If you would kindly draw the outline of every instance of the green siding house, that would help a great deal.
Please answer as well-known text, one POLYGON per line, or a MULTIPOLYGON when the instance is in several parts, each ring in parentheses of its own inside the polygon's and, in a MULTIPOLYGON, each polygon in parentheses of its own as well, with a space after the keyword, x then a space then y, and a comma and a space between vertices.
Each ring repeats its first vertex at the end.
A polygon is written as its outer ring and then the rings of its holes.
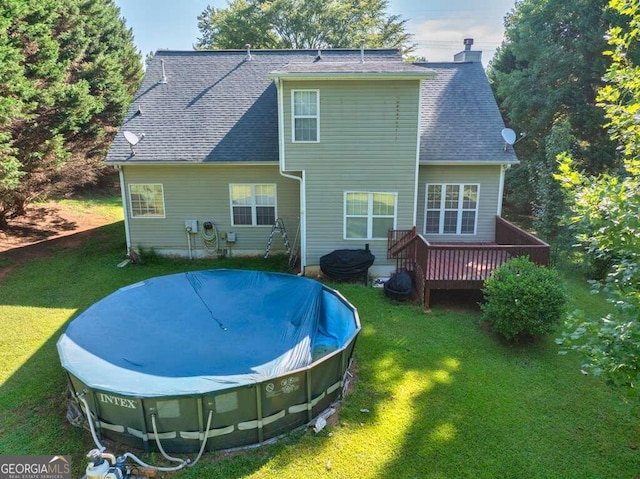
MULTIPOLYGON (((518 161, 511 147, 506 147, 501 135, 504 124, 480 62, 480 53, 467 48, 450 63, 403 63, 399 50, 175 51, 157 51, 105 161, 119 169, 125 217, 127 247, 131 249, 150 248, 161 254, 190 256, 264 254, 277 218, 285 224, 292 247, 298 252, 302 272, 316 273, 320 257, 336 249, 360 249, 368 245, 377 258, 371 271, 375 275, 388 275, 397 264, 387 256, 389 230, 415 230, 430 242, 483 243, 496 241, 496 218, 501 211, 504 170, 518 161)), ((277 233, 271 251, 283 250, 285 244, 277 233)))

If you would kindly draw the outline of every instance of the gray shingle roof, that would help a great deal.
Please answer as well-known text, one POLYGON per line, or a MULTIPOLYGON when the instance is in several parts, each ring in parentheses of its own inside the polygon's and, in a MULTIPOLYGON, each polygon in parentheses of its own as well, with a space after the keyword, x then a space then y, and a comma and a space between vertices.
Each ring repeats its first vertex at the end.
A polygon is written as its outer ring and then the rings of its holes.
MULTIPOLYGON (((278 138, 277 97, 274 82, 268 76, 270 72, 280 69, 288 63, 316 62, 317 50, 277 51, 252 51, 252 59, 247 61, 246 51, 158 51, 146 72, 145 77, 106 158, 107 163, 131 162, 178 162, 191 163, 214 162, 278 162, 278 138), (121 132, 129 130, 139 136, 144 132, 145 138, 135 147, 136 155, 132 156, 129 146, 121 132), (163 60, 168 83, 160 83, 162 72, 161 60, 163 60), (136 114, 139 108, 143 111, 141 115, 136 114)), ((322 51, 322 61, 360 61, 360 49, 322 51)), ((373 62, 383 60, 401 62, 399 50, 365 50, 365 58, 373 62)))
POLYGON ((511 147, 506 153, 500 132, 504 125, 481 63, 429 63, 413 65, 402 62, 399 50, 365 50, 365 63, 360 63, 360 49, 322 51, 322 60, 317 60, 317 50, 289 50, 253 51, 249 62, 245 51, 159 51, 148 68, 144 79, 106 158, 107 163, 181 162, 186 163, 225 162, 278 162, 278 128, 276 87, 270 76, 276 72, 416 72, 435 73, 435 77, 424 80, 421 126, 422 135, 420 160, 424 162, 445 161, 476 162, 517 161, 511 147), (134 157, 122 132, 127 130, 146 137, 136 147, 134 157), (162 60, 168 82, 161 84, 162 74, 162 60))
POLYGON ((518 162, 517 158, 511 146, 504 152, 504 141, 501 135, 504 124, 492 91, 480 62, 464 63, 455 63, 425 63, 421 65, 435 72, 436 76, 423 82, 422 93, 421 143, 420 162, 444 161, 466 162, 518 162))
POLYGON ((277 71, 273 72, 272 75, 276 75, 291 73, 317 73, 328 74, 332 73, 345 74, 366 74, 370 73, 393 74, 415 74, 428 75, 425 69, 406 62, 398 61, 366 61, 363 63, 359 59, 347 62, 343 61, 339 62, 321 61, 310 63, 289 63, 277 71))

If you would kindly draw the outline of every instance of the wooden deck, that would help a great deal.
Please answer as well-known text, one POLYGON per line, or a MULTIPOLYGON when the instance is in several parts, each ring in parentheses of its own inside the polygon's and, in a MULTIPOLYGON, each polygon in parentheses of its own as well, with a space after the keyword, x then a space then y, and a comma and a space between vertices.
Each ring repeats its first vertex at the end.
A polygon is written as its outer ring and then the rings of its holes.
POLYGON ((484 281, 496 267, 506 262, 511 256, 507 251, 496 249, 490 244, 471 244, 463 248, 457 248, 455 244, 437 243, 431 243, 434 248, 430 249, 430 255, 425 272, 427 280, 433 284, 437 282, 445 289, 451 281, 470 283, 475 283, 484 281))
POLYGON ((396 270, 407 271, 412 273, 419 298, 425 307, 429 307, 431 289, 482 289, 484 282, 496 268, 512 258, 519 256, 527 256, 537 264, 547 265, 549 261, 549 245, 500 217, 496 217, 496 243, 443 243, 429 242, 414 230, 390 230, 388 241, 388 259, 396 259, 396 270))

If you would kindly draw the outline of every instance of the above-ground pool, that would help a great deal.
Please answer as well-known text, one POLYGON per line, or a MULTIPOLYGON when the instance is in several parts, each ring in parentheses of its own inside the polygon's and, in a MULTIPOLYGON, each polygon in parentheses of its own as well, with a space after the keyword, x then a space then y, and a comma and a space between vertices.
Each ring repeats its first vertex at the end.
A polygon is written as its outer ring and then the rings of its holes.
POLYGON ((164 450, 179 452, 198 451, 206 435, 206 450, 225 449, 259 443, 287 432, 312 420, 340 396, 360 325, 356 309, 337 292, 313 280, 286 274, 228 270, 213 270, 177 274, 149 279, 121 289, 95 303, 71 322, 57 344, 62 365, 67 371, 74 396, 81 396, 88 407, 99 435, 147 450, 159 439, 164 450))

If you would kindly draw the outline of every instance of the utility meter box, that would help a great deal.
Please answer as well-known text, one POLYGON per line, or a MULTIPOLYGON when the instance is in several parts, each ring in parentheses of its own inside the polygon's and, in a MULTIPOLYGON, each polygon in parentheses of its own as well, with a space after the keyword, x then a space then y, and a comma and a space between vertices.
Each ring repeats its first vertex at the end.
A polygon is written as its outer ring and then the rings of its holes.
POLYGON ((185 220, 185 230, 189 233, 194 233, 192 234, 198 233, 198 220, 185 220))
POLYGON ((227 233, 227 237, 226 239, 227 243, 234 243, 237 241, 236 234, 235 232, 229 232, 227 233))

